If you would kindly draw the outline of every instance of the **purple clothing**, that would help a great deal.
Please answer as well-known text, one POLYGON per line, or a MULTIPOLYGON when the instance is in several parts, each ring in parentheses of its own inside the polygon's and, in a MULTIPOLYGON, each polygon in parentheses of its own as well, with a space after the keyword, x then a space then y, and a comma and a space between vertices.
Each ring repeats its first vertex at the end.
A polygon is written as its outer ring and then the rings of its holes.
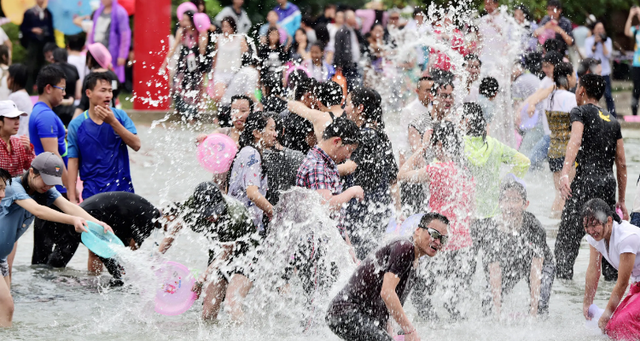
POLYGON ((381 296, 381 290, 385 273, 392 273, 401 278, 395 290, 402 305, 413 287, 415 272, 413 265, 415 258, 415 247, 411 239, 401 238, 390 242, 376 250, 375 253, 369 255, 355 271, 344 288, 333 298, 328 310, 328 315, 338 316, 351 311, 363 312, 379 322, 379 326, 385 326, 389 318, 389 312, 381 296))
MULTIPOLYGON (((119 5, 117 0, 113 0, 112 7, 109 40, 109 44, 108 48, 111 54, 112 58, 113 69, 121 83, 125 83, 125 77, 124 66, 117 66, 117 58, 123 58, 127 60, 131 43, 131 31, 129 25, 129 18, 127 12, 123 7, 119 5)), ((93 16, 94 28, 96 25, 99 17, 104 9, 104 5, 101 5, 95 12, 93 16)), ((88 38, 87 45, 94 43, 95 33, 93 29, 88 38)))

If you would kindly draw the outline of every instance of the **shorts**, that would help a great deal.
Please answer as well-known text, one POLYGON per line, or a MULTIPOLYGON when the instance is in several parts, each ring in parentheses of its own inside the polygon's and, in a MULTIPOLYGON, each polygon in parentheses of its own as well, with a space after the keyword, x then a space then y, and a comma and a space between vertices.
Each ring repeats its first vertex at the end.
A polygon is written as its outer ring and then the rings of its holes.
POLYGON ((566 157, 563 157, 559 158, 550 158, 549 161, 549 166, 550 170, 554 173, 562 171, 563 166, 565 158, 566 157))
MULTIPOLYGON (((227 263, 220 268, 217 272, 218 278, 224 279, 228 282, 234 274, 239 274, 249 278, 250 269, 248 270, 243 266, 237 264, 233 264, 236 257, 232 256, 227 260, 227 263)), ((215 254, 211 249, 209 252, 209 257, 208 266, 212 264, 215 259, 215 254)), ((251 265, 249 263, 249 268, 251 265)))
POLYGON ((0 273, 3 277, 7 277, 10 275, 9 270, 9 266, 6 258, 5 260, 0 261, 0 273))

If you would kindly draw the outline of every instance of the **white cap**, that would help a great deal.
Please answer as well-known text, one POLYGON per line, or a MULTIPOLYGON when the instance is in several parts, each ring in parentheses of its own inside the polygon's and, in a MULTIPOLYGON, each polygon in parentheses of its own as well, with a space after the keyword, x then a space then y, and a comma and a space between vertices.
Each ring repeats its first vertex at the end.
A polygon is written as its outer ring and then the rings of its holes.
POLYGON ((10 100, 3 100, 5 101, 0 101, 0 116, 2 116, 10 118, 15 118, 21 116, 25 116, 28 114, 27 113, 19 110, 14 102, 10 100))

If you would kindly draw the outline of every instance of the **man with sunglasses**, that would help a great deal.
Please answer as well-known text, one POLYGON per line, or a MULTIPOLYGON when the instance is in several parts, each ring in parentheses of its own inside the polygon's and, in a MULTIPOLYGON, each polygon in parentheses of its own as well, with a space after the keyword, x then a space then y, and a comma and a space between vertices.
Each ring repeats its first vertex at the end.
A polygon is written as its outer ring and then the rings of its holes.
POLYGON ((492 219, 482 238, 483 254, 483 266, 488 285, 487 295, 483 300, 483 309, 487 314, 492 311, 496 316, 500 316, 503 296, 511 291, 520 280, 527 279, 531 295, 529 312, 531 316, 544 315, 548 314, 549 301, 555 273, 555 267, 552 254, 546 242, 546 233, 539 220, 532 214, 526 211, 529 204, 525 186, 516 180, 511 179, 502 184, 499 202, 501 214, 492 219))
POLYGON ((434 257, 448 241, 447 231, 449 223, 448 218, 440 214, 431 212, 423 216, 411 239, 402 238, 394 240, 381 247, 367 257, 355 271, 347 284, 331 302, 326 317, 329 328, 338 336, 345 340, 392 341, 394 333, 391 329, 390 316, 399 324, 407 341, 419 340, 416 330, 403 309, 403 303, 413 287, 415 274, 421 257, 425 256, 434 257))

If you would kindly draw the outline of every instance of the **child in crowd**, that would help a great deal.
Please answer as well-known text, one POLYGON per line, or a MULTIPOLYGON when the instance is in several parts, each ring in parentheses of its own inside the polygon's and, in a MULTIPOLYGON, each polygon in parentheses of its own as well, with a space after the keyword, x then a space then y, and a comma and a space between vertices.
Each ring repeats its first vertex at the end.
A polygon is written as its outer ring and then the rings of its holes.
POLYGON ((335 68, 324 60, 324 55, 325 47, 322 42, 317 42, 311 45, 310 54, 310 59, 308 59, 303 62, 303 66, 308 70, 311 75, 311 77, 321 83, 325 82, 331 79, 335 73, 335 68))
POLYGON ((498 81, 492 77, 486 77, 481 80, 479 88, 479 94, 477 102, 482 108, 482 111, 487 125, 491 124, 495 114, 496 114, 495 99, 498 95, 499 87, 498 81))

